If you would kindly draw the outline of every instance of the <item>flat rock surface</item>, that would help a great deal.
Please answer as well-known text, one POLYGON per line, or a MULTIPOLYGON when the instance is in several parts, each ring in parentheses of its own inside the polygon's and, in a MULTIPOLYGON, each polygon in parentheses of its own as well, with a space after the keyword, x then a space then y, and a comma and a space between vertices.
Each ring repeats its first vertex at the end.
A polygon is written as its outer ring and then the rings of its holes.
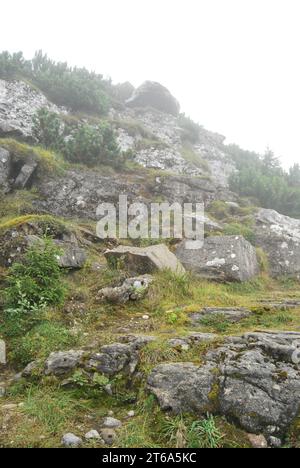
POLYGON ((248 432, 276 437, 284 435, 299 413, 300 407, 300 374, 299 359, 300 333, 292 332, 258 332, 256 333, 247 333, 242 336, 228 338, 223 345, 208 352, 203 366, 199 367, 191 363, 183 363, 163 364, 158 366, 153 370, 148 379, 148 389, 157 396, 161 407, 166 410, 171 410, 176 413, 183 412, 190 412, 198 414, 205 414, 209 411, 214 414, 220 414, 237 423, 248 432))

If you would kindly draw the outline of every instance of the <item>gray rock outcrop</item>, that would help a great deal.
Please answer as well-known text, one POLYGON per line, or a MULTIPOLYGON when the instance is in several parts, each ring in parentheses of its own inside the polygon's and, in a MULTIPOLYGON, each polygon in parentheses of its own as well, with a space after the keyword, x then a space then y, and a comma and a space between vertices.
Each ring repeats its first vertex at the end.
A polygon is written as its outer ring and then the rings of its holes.
POLYGON ((51 104, 43 94, 22 81, 8 81, 0 80, 0 137, 20 137, 25 140, 33 140, 32 130, 33 122, 33 117, 39 109, 46 108, 54 112, 65 112, 63 109, 51 104))
POLYGON ((280 214, 273 210, 264 209, 260 209, 256 215, 256 242, 268 254, 270 273, 273 277, 289 276, 300 279, 300 220, 291 218, 280 214))
POLYGON ((195 250, 190 250, 186 248, 186 241, 181 242, 176 251, 176 255, 186 269, 193 272, 202 277, 209 279, 220 281, 233 281, 242 282, 250 280, 259 273, 259 268, 255 248, 241 236, 219 236, 217 237, 209 237, 204 240, 203 248, 195 250))
POLYGON ((154 337, 143 336, 145 337, 134 337, 134 339, 128 343, 113 343, 102 347, 99 353, 93 353, 87 363, 86 368, 92 370, 111 376, 115 375, 122 372, 129 375, 133 374, 135 371, 139 362, 139 350, 149 342, 154 341, 154 337))
POLYGON ((158 366, 153 370, 148 379, 148 388, 158 399, 160 405, 163 409, 172 411, 176 413, 189 412, 196 414, 205 414, 209 412, 223 415, 249 432, 274 437, 284 436, 300 410, 300 379, 299 356, 300 333, 292 332, 259 332, 247 333, 240 337, 231 337, 226 340, 223 345, 208 352, 205 359, 205 364, 201 367, 188 363, 163 364, 158 366))
POLYGON ((84 355, 84 351, 80 350, 76 351, 77 350, 69 350, 71 351, 55 352, 51 353, 45 363, 45 375, 54 375, 58 376, 66 374, 77 367, 82 359, 84 355))

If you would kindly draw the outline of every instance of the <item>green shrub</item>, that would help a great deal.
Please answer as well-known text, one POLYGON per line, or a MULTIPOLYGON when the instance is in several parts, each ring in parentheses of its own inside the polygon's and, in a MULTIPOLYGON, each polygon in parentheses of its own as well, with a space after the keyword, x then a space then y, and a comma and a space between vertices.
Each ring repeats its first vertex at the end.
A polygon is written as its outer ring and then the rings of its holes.
POLYGON ((60 118, 56 113, 49 111, 45 108, 40 108, 37 112, 33 119, 33 135, 36 140, 43 146, 47 149, 52 149, 55 151, 60 151, 63 147, 64 140, 63 139, 63 126, 62 122, 60 118))
POLYGON ((60 252, 50 239, 46 239, 37 243, 28 250, 24 257, 23 263, 16 263, 11 267, 7 281, 8 284, 5 290, 5 309, 3 315, 3 322, 1 328, 3 333, 10 336, 22 334, 44 318, 44 311, 48 305, 59 305, 63 303, 66 290, 61 277, 61 271, 57 261, 57 257, 60 252))
POLYGON ((70 162, 77 163, 83 163, 89 166, 92 166, 100 163, 111 165, 116 168, 121 165, 120 151, 116 141, 114 133, 111 127, 106 123, 103 122, 97 125, 96 127, 88 124, 82 124, 77 128, 66 142, 63 149, 63 154, 70 162))
POLYGON ((67 160, 73 163, 80 163, 92 166, 99 164, 106 164, 118 168, 123 162, 113 129, 108 123, 103 121, 94 125, 74 120, 63 119, 57 114, 49 111, 44 108, 37 112, 33 120, 33 132, 35 137, 40 144, 55 151, 61 152, 67 160))
POLYGON ((17 340, 12 342, 12 351, 11 356, 14 361, 23 366, 25 366, 37 358, 42 359, 46 358, 51 352, 61 350, 67 349, 76 345, 78 341, 78 337, 72 334, 66 328, 59 324, 46 322, 36 326, 32 329, 24 336, 17 340))
POLYGON ((240 235, 242 236, 248 241, 252 244, 255 245, 256 236, 254 230, 249 227, 246 225, 241 224, 237 223, 232 223, 227 225, 224 229, 224 235, 236 235, 234 236, 240 235))

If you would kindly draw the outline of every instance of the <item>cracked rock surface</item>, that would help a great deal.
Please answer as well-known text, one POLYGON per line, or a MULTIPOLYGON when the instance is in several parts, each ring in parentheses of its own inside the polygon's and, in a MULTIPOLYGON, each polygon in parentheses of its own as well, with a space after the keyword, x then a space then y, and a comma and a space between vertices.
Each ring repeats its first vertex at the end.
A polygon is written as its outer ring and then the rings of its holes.
POLYGON ((172 411, 176 413, 187 412, 202 414, 209 412, 223 415, 249 432, 258 434, 262 433, 268 436, 283 436, 299 413, 300 407, 300 368, 297 361, 300 339, 300 333, 292 332, 258 332, 247 333, 240 337, 231 337, 226 340, 223 345, 207 353, 205 364, 200 367, 190 363, 161 364, 153 370, 148 379, 148 388, 158 399, 160 405, 163 409, 172 411))

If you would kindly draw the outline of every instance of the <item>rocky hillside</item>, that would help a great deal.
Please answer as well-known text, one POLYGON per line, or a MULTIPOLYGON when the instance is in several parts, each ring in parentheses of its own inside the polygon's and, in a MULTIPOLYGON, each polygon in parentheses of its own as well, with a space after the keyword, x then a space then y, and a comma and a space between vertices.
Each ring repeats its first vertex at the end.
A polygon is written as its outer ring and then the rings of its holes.
POLYGON ((180 112, 180 105, 167 89, 158 83, 146 82, 136 90, 128 83, 115 86, 85 71, 66 69, 49 62, 34 66, 20 61, 13 73, 0 62, 0 174, 0 447, 112 446, 119 447, 300 447, 300 378, 299 357, 300 335, 300 221, 277 212, 267 203, 262 209, 256 199, 234 191, 234 182, 242 173, 240 161, 222 136, 204 129, 180 112), (204 248, 195 251, 186 249, 186 240, 172 239, 101 239, 96 235, 97 207, 102 202, 118 203, 120 194, 127 195, 129 202, 203 202, 206 208, 204 248), (69 87, 60 89, 62 78, 55 82, 58 67, 69 87), (89 86, 84 97, 74 91, 89 86))

